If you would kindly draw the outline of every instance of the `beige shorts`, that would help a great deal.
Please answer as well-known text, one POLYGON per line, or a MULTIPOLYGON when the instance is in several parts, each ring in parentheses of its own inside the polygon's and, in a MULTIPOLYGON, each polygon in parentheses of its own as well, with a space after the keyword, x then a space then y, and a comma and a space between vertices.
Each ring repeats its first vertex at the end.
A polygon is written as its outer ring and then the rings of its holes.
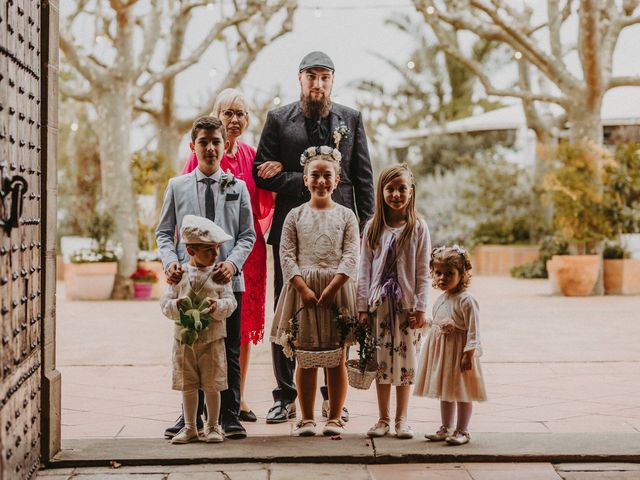
POLYGON ((193 346, 180 345, 179 341, 174 341, 173 354, 173 364, 172 389, 182 391, 202 390, 211 391, 223 391, 227 389, 227 365, 224 338, 220 338, 211 342, 203 343, 196 341, 193 346))

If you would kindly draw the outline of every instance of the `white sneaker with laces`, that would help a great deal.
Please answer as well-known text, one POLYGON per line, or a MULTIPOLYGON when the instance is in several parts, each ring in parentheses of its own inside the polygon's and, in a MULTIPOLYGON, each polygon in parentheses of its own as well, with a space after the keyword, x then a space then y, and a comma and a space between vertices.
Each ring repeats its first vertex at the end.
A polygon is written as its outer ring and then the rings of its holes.
POLYGON ((307 420, 302 419, 296 423, 296 427, 293 432, 295 436, 296 435, 301 437, 310 436, 316 436, 316 423, 312 420, 307 419, 307 420))
POLYGON ((171 440, 171 444, 185 444, 199 441, 198 431, 195 428, 191 429, 187 427, 183 427, 171 440))
POLYGON ((373 438, 382 437, 388 434, 390 428, 389 424, 385 421, 379 420, 376 424, 367 431, 367 436, 373 438))
POLYGON ((220 424, 216 424, 212 426, 205 426, 205 431, 204 438, 207 443, 220 443, 224 441, 224 433, 220 424))

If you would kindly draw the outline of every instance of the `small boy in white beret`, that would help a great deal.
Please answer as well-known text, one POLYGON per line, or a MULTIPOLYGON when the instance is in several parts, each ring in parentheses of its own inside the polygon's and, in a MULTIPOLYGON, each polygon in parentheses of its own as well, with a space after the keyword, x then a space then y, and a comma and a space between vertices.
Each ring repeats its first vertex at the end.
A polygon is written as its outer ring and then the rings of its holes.
POLYGON ((183 220, 180 235, 190 257, 190 261, 182 266, 184 274, 178 284, 168 285, 160 301, 163 314, 174 321, 180 322, 180 310, 185 311, 195 306, 193 302, 206 302, 201 314, 211 316, 212 322, 205 329, 201 330, 192 345, 185 342, 183 326, 176 324, 174 337, 172 389, 182 391, 185 425, 171 440, 174 445, 200 441, 196 424, 198 397, 198 389, 203 390, 208 414, 204 432, 204 442, 217 443, 224 441, 224 433, 218 421, 220 406, 220 392, 227 389, 227 365, 225 352, 226 320, 238 306, 230 283, 223 284, 212 281, 216 268, 214 264, 218 256, 220 243, 234 239, 210 219, 193 215, 186 215, 183 220))

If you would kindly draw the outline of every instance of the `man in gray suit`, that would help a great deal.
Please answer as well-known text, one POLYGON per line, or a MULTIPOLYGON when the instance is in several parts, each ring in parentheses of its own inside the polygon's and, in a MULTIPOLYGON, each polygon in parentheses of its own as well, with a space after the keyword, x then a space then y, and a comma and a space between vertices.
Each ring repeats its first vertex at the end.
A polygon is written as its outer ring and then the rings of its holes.
MULTIPOLYGON (((178 283, 183 275, 181 264, 185 262, 187 255, 184 245, 180 243, 179 233, 184 216, 189 214, 206 217, 213 221, 235 239, 220 245, 219 261, 214 271, 213 281, 223 283, 231 282, 238 306, 234 312, 227 320, 227 335, 225 341, 228 378, 228 389, 221 394, 220 422, 227 438, 246 438, 246 432, 239 420, 240 390, 240 316, 244 283, 242 268, 246 259, 253 247, 255 237, 249 193, 245 182, 223 172, 219 165, 226 147, 226 131, 220 119, 206 116, 198 118, 192 126, 190 148, 197 155, 198 167, 191 173, 173 178, 169 181, 165 194, 156 237, 159 251, 169 283, 178 283)), ((182 416, 176 425, 165 432, 168 437, 181 429, 182 416)))
MULTIPOLYGON (((325 53, 316 51, 305 56, 299 66, 298 77, 301 87, 300 100, 278 108, 269 112, 261 136, 254 163, 253 173, 257 186, 277 193, 274 216, 268 240, 273 249, 275 300, 276 304, 283 285, 279 256, 279 245, 284 219, 290 210, 309 200, 310 196, 303 182, 303 168, 300 164, 300 156, 307 147, 326 145, 338 148, 342 155, 340 182, 333 194, 334 201, 351 209, 356 213, 362 228, 373 212, 374 204, 373 178, 366 137, 360 112, 331 102, 330 96, 334 78, 334 63, 325 53)), ((284 356, 281 346, 271 343, 274 373, 277 381, 277 387, 273 392, 274 404, 267 415, 267 423, 279 423, 295 416, 295 399, 297 395, 293 379, 295 363, 284 356)), ((322 396, 327 399, 326 387, 323 387, 322 396)))

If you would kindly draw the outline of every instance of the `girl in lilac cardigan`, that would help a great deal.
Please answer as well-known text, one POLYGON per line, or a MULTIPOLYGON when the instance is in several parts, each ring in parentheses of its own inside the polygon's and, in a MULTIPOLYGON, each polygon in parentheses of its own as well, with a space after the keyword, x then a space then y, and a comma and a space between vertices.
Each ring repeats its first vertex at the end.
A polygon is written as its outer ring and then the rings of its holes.
POLYGON ((413 438, 414 434, 407 422, 407 416, 410 388, 414 382, 417 368, 417 351, 421 338, 420 329, 424 326, 429 282, 429 265, 430 237, 426 222, 418 217, 415 207, 415 183, 412 173, 406 165, 397 165, 385 169, 380 175, 377 187, 375 212, 373 218, 366 226, 363 236, 358 284, 357 301, 360 323, 370 322, 378 345, 377 354, 378 370, 376 380, 379 414, 379 420, 366 434, 371 437, 382 437, 390 431, 390 414, 389 409, 391 386, 396 385, 395 433, 397 437, 403 439, 413 438))

